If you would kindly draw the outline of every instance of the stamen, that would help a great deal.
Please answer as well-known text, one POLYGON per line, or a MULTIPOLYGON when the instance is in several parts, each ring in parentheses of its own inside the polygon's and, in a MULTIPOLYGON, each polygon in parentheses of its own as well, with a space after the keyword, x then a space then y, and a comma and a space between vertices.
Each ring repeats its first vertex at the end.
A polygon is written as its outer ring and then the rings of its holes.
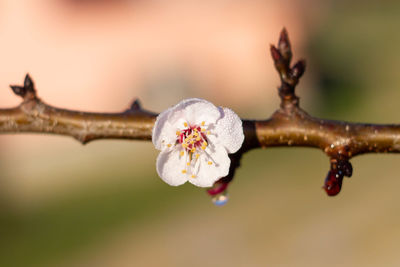
POLYGON ((196 178, 196 175, 191 175, 191 178, 196 178))
POLYGON ((204 126, 205 125, 205 121, 202 121, 201 125, 204 126))
POLYGON ((176 135, 180 136, 179 135, 182 133, 180 131, 176 131, 176 135))
POLYGON ((167 144, 167 147, 171 147, 172 145, 171 144, 167 144))
POLYGON ((210 161, 208 161, 208 165, 212 165, 212 162, 210 161))
POLYGON ((188 126, 187 122, 184 122, 183 126, 184 124, 184 127, 188 127, 188 126))
POLYGON ((196 150, 196 148, 192 148, 191 151, 191 153, 194 153, 196 150))
POLYGON ((187 162, 187 166, 190 166, 191 163, 189 162, 187 162))
POLYGON ((182 170, 182 172, 184 175, 187 171, 186 170, 182 170))
POLYGON ((200 155, 201 154, 196 154, 195 158, 198 159, 200 155))
POLYGON ((184 151, 181 151, 180 154, 180 156, 184 156, 184 151))

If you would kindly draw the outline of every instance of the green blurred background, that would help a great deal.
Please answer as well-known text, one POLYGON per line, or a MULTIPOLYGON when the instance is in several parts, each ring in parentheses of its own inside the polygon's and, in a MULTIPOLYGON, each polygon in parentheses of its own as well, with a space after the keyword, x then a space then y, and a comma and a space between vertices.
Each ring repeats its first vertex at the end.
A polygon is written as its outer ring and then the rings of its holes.
MULTIPOLYGON (((322 189, 323 181, 329 168, 329 161, 320 150, 300 148, 274 148, 252 151, 244 155, 242 165, 229 189, 230 200, 225 207, 215 207, 204 190, 190 185, 173 188, 160 181, 154 169, 157 152, 149 142, 127 141, 96 141, 84 146, 67 137, 29 135, 1 136, 0 171, 0 266, 399 266, 398 246, 400 239, 399 155, 366 155, 352 159, 354 176, 344 181, 342 192, 335 198, 328 198, 322 189)), ((47 102, 70 108, 99 111, 122 110, 134 96, 143 99, 144 106, 158 112, 186 97, 204 97, 220 105, 229 106, 243 117, 265 118, 278 107, 276 88, 279 82, 268 53, 268 45, 277 41, 281 26, 287 26, 296 57, 307 58, 307 71, 298 88, 302 106, 313 115, 331 119, 380 123, 397 123, 400 112, 400 83, 398 66, 400 61, 400 3, 396 1, 290 1, 172 1, 166 4, 161 1, 37 1, 0 1, 0 32, 4 43, 0 45, 2 76, 0 80, 2 107, 19 103, 6 88, 8 83, 18 83, 26 71, 33 74, 40 95, 47 102), (141 55, 139 63, 134 60, 141 55)))

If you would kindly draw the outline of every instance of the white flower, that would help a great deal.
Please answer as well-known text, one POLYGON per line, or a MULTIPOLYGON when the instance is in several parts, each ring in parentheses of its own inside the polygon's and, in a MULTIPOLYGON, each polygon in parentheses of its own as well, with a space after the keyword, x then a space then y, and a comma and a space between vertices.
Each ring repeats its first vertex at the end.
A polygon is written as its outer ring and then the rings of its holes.
POLYGON ((239 150, 244 140, 242 122, 238 115, 228 108, 217 107, 205 100, 193 98, 182 101, 175 106, 159 114, 154 126, 152 136, 152 141, 157 150, 161 150, 157 160, 157 171, 160 177, 167 183, 173 186, 181 185, 188 181, 193 184, 200 187, 209 187, 222 177, 227 176, 229 171, 230 161, 227 153, 233 153, 239 150))

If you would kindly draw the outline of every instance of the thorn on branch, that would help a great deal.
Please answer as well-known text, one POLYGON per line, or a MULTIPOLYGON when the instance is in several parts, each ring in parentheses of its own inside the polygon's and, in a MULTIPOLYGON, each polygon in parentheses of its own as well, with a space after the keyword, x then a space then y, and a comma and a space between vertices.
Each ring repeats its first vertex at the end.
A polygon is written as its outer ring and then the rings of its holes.
POLYGON ((131 105, 130 108, 130 110, 140 110, 142 106, 139 100, 140 99, 135 99, 131 105))
POLYGON ((24 85, 23 86, 11 85, 10 86, 14 93, 15 94, 25 99, 23 100, 35 99, 36 97, 36 92, 34 86, 34 84, 29 74, 26 74, 24 81, 24 85))

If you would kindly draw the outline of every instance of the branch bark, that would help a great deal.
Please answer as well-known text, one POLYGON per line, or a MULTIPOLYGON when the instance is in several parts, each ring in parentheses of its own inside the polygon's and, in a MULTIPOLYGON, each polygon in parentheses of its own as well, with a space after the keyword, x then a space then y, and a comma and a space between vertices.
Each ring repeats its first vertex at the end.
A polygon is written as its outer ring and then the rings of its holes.
MULTIPOLYGON (((291 67, 292 53, 287 32, 283 29, 277 46, 271 46, 271 54, 282 83, 278 89, 281 100, 280 108, 269 118, 265 120, 243 120, 245 136, 245 141, 241 150, 232 156, 233 163, 230 174, 226 177, 221 179, 217 186, 228 183, 232 180, 233 175, 243 153, 251 149, 282 146, 298 146, 319 148, 331 159, 331 168, 326 179, 324 187, 329 195, 335 195, 340 192, 343 176, 351 176, 352 170, 349 160, 354 156, 366 153, 400 153, 400 125, 396 124, 387 125, 354 123, 342 121, 325 120, 311 116, 299 107, 299 99, 295 93, 295 88, 305 70, 305 60, 300 60, 291 67)), ((55 134, 71 136, 84 144, 97 139, 118 139, 151 140, 151 133, 157 114, 143 109, 137 100, 127 109, 119 113, 90 113, 57 108, 49 105, 38 98, 32 79, 27 74, 23 86, 11 86, 14 93, 22 97, 23 101, 19 106, 8 109, 0 109, 0 134, 24 132, 55 134)))

